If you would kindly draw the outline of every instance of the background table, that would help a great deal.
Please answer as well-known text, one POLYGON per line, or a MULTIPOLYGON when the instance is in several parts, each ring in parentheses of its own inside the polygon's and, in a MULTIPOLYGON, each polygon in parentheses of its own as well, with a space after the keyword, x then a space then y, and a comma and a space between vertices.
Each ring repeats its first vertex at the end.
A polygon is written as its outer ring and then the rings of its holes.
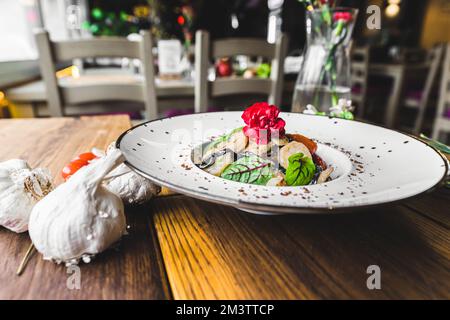
MULTIPOLYGON (((68 76, 57 79, 62 86, 70 87, 73 86, 84 86, 101 83, 111 84, 118 83, 139 83, 143 79, 138 75, 132 74, 128 72, 121 71, 121 69, 94 69, 85 71, 87 72, 79 77, 72 77, 68 76)), ((47 98, 44 81, 40 79, 6 90, 9 99, 19 102, 46 102, 47 98)), ((175 96, 194 96, 194 84, 192 80, 161 80, 157 77, 156 82, 157 97, 164 98, 175 96)))
MULTIPOLYGON (((180 195, 171 195, 158 198, 144 206, 126 210, 130 232, 117 247, 101 254, 89 264, 81 264, 81 290, 69 290, 66 286, 67 274, 64 266, 41 260, 41 255, 35 254, 21 278, 14 274, 29 243, 28 234, 17 235, 0 227, 0 298, 57 299, 112 299, 116 298, 135 299, 229 299, 239 298, 258 299, 382 298, 417 298, 450 299, 450 218, 448 210, 450 190, 442 188, 433 192, 399 204, 380 207, 357 213, 329 215, 275 216, 259 216, 245 213, 233 208, 204 202, 180 195), (381 267, 381 290, 368 290, 366 267, 375 264, 381 267)), ((108 116, 78 119, 64 118, 17 120, 0 120, 0 161, 20 156, 28 160, 31 165, 49 167, 60 183, 59 171, 73 156, 94 146, 103 148, 129 126, 129 119, 123 116, 108 116)))
MULTIPOLYGON (((136 74, 132 74, 130 70, 125 70, 117 68, 113 69, 109 68, 95 68, 93 69, 88 69, 79 77, 66 76, 58 79, 61 86, 66 87, 70 87, 89 86, 93 84, 110 84, 137 83, 142 82, 142 77, 136 74)), ((193 105, 194 89, 194 85, 193 81, 188 79, 172 80, 162 80, 158 78, 155 81, 158 100, 158 108, 160 112, 167 109, 178 108, 182 109, 187 105, 193 105)), ((9 88, 5 92, 8 99, 14 103, 23 104, 29 104, 33 107, 33 116, 48 116, 47 97, 46 89, 43 80, 39 79, 18 86, 9 88)), ((126 106, 121 106, 118 110, 123 112, 130 111, 126 106)), ((89 110, 92 114, 92 108, 101 103, 92 103, 89 110)), ((110 109, 114 112, 113 108, 110 109)))
POLYGON ((369 63, 369 75, 374 75, 388 77, 393 80, 391 91, 388 100, 383 122, 385 126, 391 128, 395 127, 398 113, 400 106, 400 102, 404 89, 404 85, 405 75, 423 70, 427 70, 427 66, 421 63, 413 65, 407 64, 381 63, 369 63))

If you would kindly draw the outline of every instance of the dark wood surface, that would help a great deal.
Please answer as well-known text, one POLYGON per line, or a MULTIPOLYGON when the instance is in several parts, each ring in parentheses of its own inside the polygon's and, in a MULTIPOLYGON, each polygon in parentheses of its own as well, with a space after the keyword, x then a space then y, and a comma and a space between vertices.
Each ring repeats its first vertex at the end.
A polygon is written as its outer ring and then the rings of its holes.
MULTIPOLYGON (((0 298, 7 299, 200 299, 319 299, 326 298, 391 299, 415 298, 450 299, 450 223, 449 210, 450 190, 442 188, 400 204, 382 206, 364 211, 337 215, 260 216, 242 212, 233 208, 200 201, 164 190, 163 195, 144 206, 126 210, 130 233, 115 247, 101 254, 89 264, 81 264, 81 290, 69 290, 66 285, 68 275, 65 267, 43 260, 38 253, 33 256, 22 277, 14 274, 29 243, 28 233, 18 235, 0 227, 0 298), (378 265, 381 269, 381 290, 368 290, 366 269, 370 265, 378 265)), ((27 159, 32 166, 49 167, 60 184, 59 171, 73 156, 94 147, 104 148, 130 125, 127 117, 112 116, 76 119, 0 120, 0 161, 17 157, 27 159)))
POLYGON ((175 196, 157 199, 154 204, 154 218, 162 253, 174 299, 342 299, 346 298, 369 299, 446 299, 450 298, 450 243, 448 202, 450 198, 450 190, 442 189, 401 205, 381 207, 360 212, 333 215, 271 216, 261 216, 245 213, 238 210, 180 196, 175 196), (378 265, 381 269, 381 290, 368 290, 366 283, 368 276, 366 270, 369 265, 378 265))
MULTIPOLYGON (((30 243, 28 233, 16 234, 0 226, 0 299, 162 299, 170 297, 155 243, 151 218, 146 214, 148 208, 142 207, 131 210, 127 209, 127 222, 130 226, 128 236, 124 237, 117 247, 111 249, 100 255, 88 264, 80 264, 81 286, 80 290, 69 290, 66 284, 71 275, 63 265, 57 265, 42 259, 40 254, 34 254, 22 276, 16 276, 16 271, 24 254, 30 243)), ((119 134, 130 127, 130 122, 127 116, 106 116, 80 119, 66 118, 15 120, 0 120, 0 161, 15 158, 25 158, 32 167, 39 166, 50 168, 57 184, 61 182, 60 169, 77 154, 88 151, 93 147, 104 148, 117 138, 119 134)))

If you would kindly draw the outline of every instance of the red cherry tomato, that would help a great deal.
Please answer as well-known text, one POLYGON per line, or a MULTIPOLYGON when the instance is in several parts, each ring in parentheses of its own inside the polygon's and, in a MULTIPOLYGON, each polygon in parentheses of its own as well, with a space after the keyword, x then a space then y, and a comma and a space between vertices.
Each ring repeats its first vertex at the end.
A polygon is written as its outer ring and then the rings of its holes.
POLYGON ((66 180, 81 168, 89 164, 90 163, 86 160, 81 159, 77 159, 72 161, 63 168, 61 174, 64 179, 65 180, 66 180))
POLYGON ((86 152, 79 155, 63 168, 61 174, 65 181, 66 180, 77 171, 82 167, 87 165, 93 160, 97 158, 97 157, 94 153, 90 152, 86 152))
POLYGON ((88 161, 89 162, 94 159, 97 158, 95 154, 91 152, 85 152, 87 153, 83 153, 79 155, 78 156, 78 157, 73 160, 75 160, 79 159, 88 161))

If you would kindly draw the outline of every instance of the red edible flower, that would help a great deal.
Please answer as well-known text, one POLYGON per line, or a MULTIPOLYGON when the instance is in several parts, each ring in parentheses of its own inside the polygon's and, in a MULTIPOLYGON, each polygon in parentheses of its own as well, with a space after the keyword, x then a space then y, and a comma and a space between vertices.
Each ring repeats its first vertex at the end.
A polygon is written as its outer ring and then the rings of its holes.
POLYGON ((352 14, 349 12, 335 12, 333 15, 333 20, 336 21, 341 20, 345 22, 348 22, 352 20, 352 14))
POLYGON ((241 116, 246 125, 243 129, 244 134, 255 141, 258 144, 266 144, 271 140, 271 136, 283 137, 285 134, 285 121, 278 117, 280 110, 274 105, 270 105, 265 102, 260 102, 254 104, 246 109, 241 116))

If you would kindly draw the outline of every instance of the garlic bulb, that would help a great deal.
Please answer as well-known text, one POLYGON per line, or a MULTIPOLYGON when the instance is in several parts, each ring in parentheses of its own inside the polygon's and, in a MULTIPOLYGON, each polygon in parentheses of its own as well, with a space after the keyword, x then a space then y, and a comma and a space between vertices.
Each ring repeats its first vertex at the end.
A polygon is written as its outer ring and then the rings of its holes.
MULTIPOLYGON (((126 165, 122 163, 108 174, 105 178, 103 182, 106 188, 119 196, 123 200, 125 204, 131 204, 131 205, 144 203, 160 192, 161 188, 149 180, 141 176, 136 173, 126 165)), ((108 146, 106 153, 108 154, 116 150, 115 141, 108 146)), ((98 150, 92 150, 93 153, 100 157, 104 156, 104 153, 98 150)))
POLYGON ((38 251, 42 253, 45 259, 68 264, 78 263, 80 257, 87 263, 92 256, 106 249, 126 233, 126 224, 123 203, 119 197, 104 187, 101 183, 104 177, 113 169, 123 161, 123 156, 119 150, 114 150, 104 157, 80 169, 66 182, 60 185, 34 206, 29 220, 29 233, 32 241, 38 251))
POLYGON ((31 169, 25 160, 18 159, 13 159, 0 163, 0 225, 5 227, 15 232, 25 232, 28 228, 28 222, 31 211, 36 202, 52 190, 52 178, 48 170, 40 168, 31 169))

